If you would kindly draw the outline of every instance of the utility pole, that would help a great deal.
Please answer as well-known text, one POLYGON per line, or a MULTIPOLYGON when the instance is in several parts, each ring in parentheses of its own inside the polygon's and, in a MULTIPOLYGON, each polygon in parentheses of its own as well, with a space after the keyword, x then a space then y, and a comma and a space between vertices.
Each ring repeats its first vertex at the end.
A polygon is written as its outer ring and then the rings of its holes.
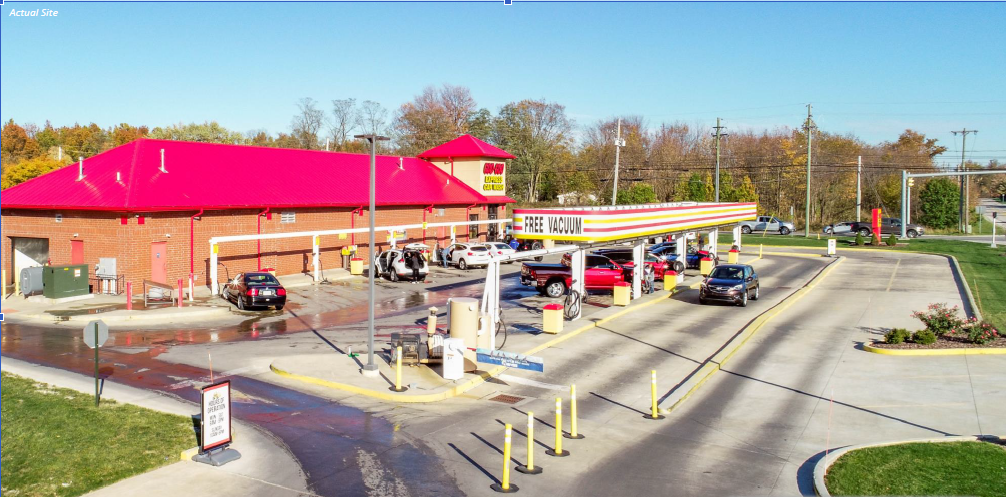
POLYGON ((375 226, 376 192, 376 141, 388 141, 388 137, 371 134, 365 135, 355 135, 356 139, 366 139, 370 145, 369 192, 369 263, 368 278, 369 282, 368 329, 368 362, 363 368, 365 374, 377 375, 378 367, 374 360, 375 338, 375 316, 374 309, 376 305, 375 298, 375 278, 376 272, 375 261, 375 226))
POLYGON ((614 172, 613 195, 611 205, 615 206, 617 201, 618 183, 619 168, 620 148, 625 146, 625 142, 621 138, 621 118, 619 118, 617 124, 617 133, 615 141, 616 154, 614 172))
POLYGON ((856 202, 856 221, 861 223, 861 186, 862 164, 862 157, 858 155, 857 164, 857 179, 856 202))
POLYGON ((725 137, 729 135, 720 132, 726 127, 721 126, 721 119, 717 117, 717 122, 714 135, 716 140, 715 146, 716 146, 715 182, 715 202, 720 202, 720 143, 721 137, 725 137))
POLYGON ((808 111, 807 120, 804 128, 807 135, 807 167, 806 192, 805 237, 809 238, 810 236, 811 198, 811 175, 812 153, 811 149, 812 145, 812 132, 815 127, 812 122, 812 104, 807 105, 808 111))
MULTIPOLYGON (((960 175, 960 193, 959 224, 959 231, 963 233, 969 224, 969 206, 966 202, 967 189, 967 182, 966 175, 960 175)), ((976 134, 978 130, 968 130, 965 128, 960 131, 951 131, 954 136, 962 134, 962 144, 961 148, 962 156, 960 167, 960 171, 964 172, 966 168, 965 165, 966 138, 968 134, 976 134)))

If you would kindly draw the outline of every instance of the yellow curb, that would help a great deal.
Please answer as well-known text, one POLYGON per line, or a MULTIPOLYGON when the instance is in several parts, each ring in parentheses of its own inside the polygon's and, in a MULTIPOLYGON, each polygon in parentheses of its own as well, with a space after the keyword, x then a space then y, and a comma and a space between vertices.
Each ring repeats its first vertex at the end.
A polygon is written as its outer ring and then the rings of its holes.
POLYGON ((180 453, 180 461, 189 461, 193 457, 199 453, 199 447, 194 447, 189 449, 185 450, 180 453))
POLYGON ((772 309, 758 316, 736 337, 731 342, 737 343, 729 350, 723 350, 701 367, 693 378, 699 378, 696 384, 691 387, 684 395, 668 408, 662 412, 669 413, 682 404, 691 396, 703 386, 706 381, 710 378, 740 350, 747 342, 752 337, 769 321, 787 309, 812 290, 832 272, 845 258, 839 258, 818 275, 809 283, 772 309))
POLYGON ((1006 355, 1006 348, 967 348, 945 349, 886 349, 864 344, 862 350, 877 354, 895 356, 948 356, 971 355, 1006 355))
MULTIPOLYGON (((484 383, 489 379, 494 377, 509 369, 503 366, 498 366, 487 371, 479 372, 477 377, 473 378, 442 392, 418 395, 403 395, 369 389, 352 385, 296 374, 278 368, 272 363, 269 368, 276 374, 294 380, 387 401, 402 403, 432 403, 456 397, 484 383)), ((677 292, 667 292, 650 301, 626 308, 608 317, 584 325, 576 329, 558 336, 523 353, 523 355, 532 355, 570 339, 588 330, 595 328, 612 320, 633 311, 645 308, 670 297, 677 292)))
MULTIPOLYGON (((843 251, 863 251, 884 252, 888 253, 893 252, 897 252, 901 253, 906 252, 895 248, 889 248, 885 249, 879 248, 869 248, 865 247, 861 248, 841 247, 836 247, 836 250, 843 251)), ((827 247, 798 246, 780 245, 762 245, 763 247, 768 248, 802 249, 805 250, 827 250, 827 247)), ((921 253, 919 252, 908 252, 911 253, 921 253)))
POLYGON ((763 255, 783 256, 802 257, 829 257, 825 254, 807 254, 801 253, 779 252, 763 252, 763 255))

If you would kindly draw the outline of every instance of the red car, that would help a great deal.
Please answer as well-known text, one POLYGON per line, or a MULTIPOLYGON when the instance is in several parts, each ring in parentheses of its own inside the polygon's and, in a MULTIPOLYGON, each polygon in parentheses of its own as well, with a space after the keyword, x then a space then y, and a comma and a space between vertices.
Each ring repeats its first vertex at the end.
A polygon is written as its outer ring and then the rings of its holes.
MULTIPOLYGON (((524 263, 521 272, 521 283, 526 286, 533 286, 541 293, 553 298, 560 297, 565 294, 571 284, 572 276, 572 271, 570 263, 571 257, 567 253, 560 264, 534 263, 524 263)), ((612 290, 616 283, 624 281, 625 268, 609 258, 601 255, 587 254, 586 260, 584 285, 586 289, 612 290)))
MULTIPOLYGON (((601 249, 594 252, 596 254, 605 256, 620 264, 625 268, 630 271, 626 276, 627 280, 631 278, 631 271, 634 269, 634 258, 632 250, 619 248, 620 249, 601 249)), ((644 264, 651 267, 654 271, 655 279, 662 280, 666 271, 671 270, 671 263, 651 253, 648 250, 644 252, 644 264)))

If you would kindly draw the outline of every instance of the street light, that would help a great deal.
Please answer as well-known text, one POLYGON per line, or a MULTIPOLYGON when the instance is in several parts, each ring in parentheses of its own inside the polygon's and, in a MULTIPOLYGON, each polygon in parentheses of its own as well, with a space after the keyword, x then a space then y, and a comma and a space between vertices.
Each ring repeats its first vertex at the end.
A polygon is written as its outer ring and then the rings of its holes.
POLYGON ((375 315, 374 311, 375 301, 375 269, 374 265, 375 241, 375 210, 376 188, 376 141, 389 141, 388 137, 372 134, 355 135, 355 139, 366 139, 370 144, 369 189, 369 249, 368 258, 370 258, 368 276, 369 284, 368 327, 368 363, 362 368, 366 372, 378 372, 378 367, 374 360, 375 337, 375 315))

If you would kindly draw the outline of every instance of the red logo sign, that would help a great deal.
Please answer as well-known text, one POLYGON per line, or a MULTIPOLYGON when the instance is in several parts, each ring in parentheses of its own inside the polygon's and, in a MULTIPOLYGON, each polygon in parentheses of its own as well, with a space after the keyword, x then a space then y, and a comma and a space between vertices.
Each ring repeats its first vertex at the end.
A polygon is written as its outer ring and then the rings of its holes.
POLYGON ((483 171, 484 174, 494 174, 498 175, 503 174, 505 167, 505 163, 490 163, 486 162, 484 166, 483 171))

